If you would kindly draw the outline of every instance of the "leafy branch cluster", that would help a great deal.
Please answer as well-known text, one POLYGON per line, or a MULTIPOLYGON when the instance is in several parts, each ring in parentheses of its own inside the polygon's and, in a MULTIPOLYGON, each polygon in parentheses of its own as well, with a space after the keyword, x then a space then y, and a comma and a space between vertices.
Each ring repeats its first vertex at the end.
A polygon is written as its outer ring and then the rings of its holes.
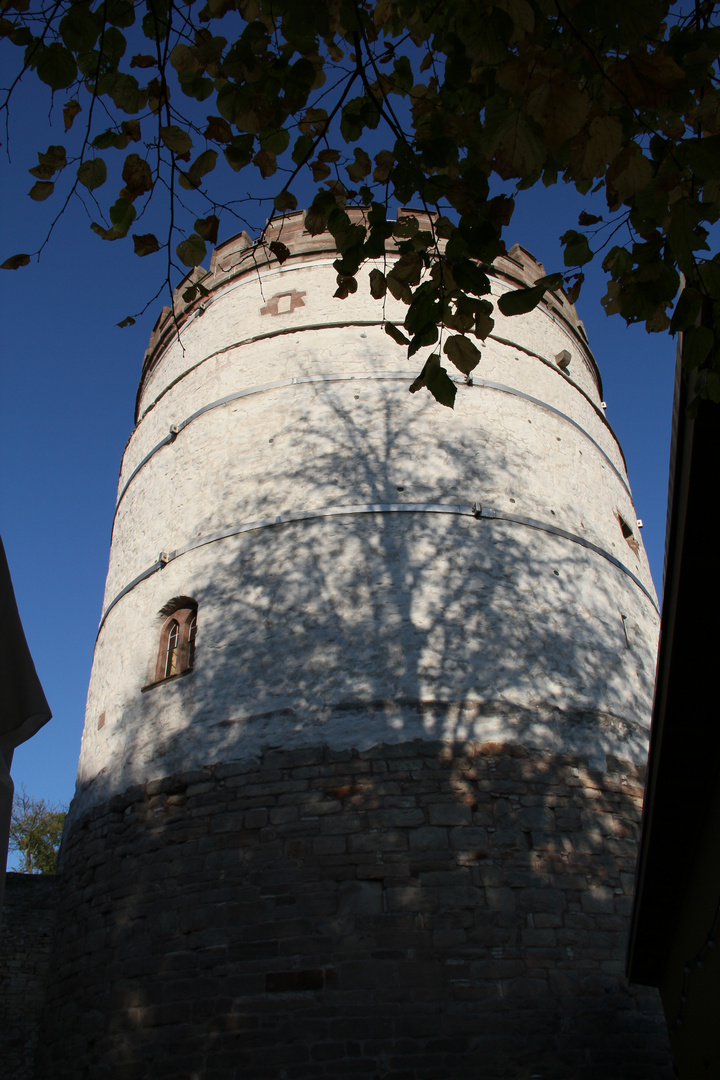
POLYGON ((42 799, 36 799, 28 795, 23 786, 21 792, 15 794, 12 811, 9 850, 21 856, 21 872, 28 873, 55 874, 57 859, 66 811, 49 805, 42 799))
MULTIPOLYGON (((370 291, 376 299, 388 293, 408 306, 403 328, 387 324, 387 332, 412 354, 445 338, 443 352, 467 376, 481 357, 477 345, 492 329, 488 264, 504 250, 502 232, 513 214, 514 197, 494 194, 498 178, 522 190, 536 184, 570 183, 582 193, 605 191, 608 219, 586 213, 561 235, 566 269, 501 299, 504 314, 527 312, 550 290, 564 287, 574 302, 583 282, 583 266, 601 252, 609 280, 604 307, 654 331, 684 332, 684 362, 696 371, 700 395, 720 399, 720 258, 708 246, 709 229, 720 215, 720 97, 717 89, 720 27, 710 0, 350 0, 39 0, 1 0, 0 36, 22 56, 2 106, 8 112, 18 80, 29 74, 63 95, 62 124, 67 133, 83 115, 82 142, 73 154, 60 142, 40 153, 30 197, 40 201, 53 196, 60 175, 73 166, 66 200, 79 191, 99 208, 91 228, 107 241, 131 236, 139 257, 166 250, 169 277, 175 256, 186 268, 198 265, 217 238, 220 212, 232 209, 234 200, 223 200, 228 175, 253 168, 274 193, 274 213, 296 209, 298 184, 313 181, 306 226, 312 234, 330 230, 338 250, 336 297, 356 292, 359 267, 371 260, 370 291), (157 191, 167 196, 167 233, 163 242, 152 232, 132 231, 157 191), (387 219, 390 200, 432 211, 428 230, 410 216, 401 228, 387 219), (119 192, 102 213, 97 194, 108 180, 116 151, 123 153, 119 192), (177 238, 176 210, 191 196, 204 212, 177 238), (399 241, 399 258, 389 270, 377 266, 392 235, 399 241), (369 208, 362 222, 351 221, 346 211, 353 204, 369 208)), ((415 383, 451 405, 455 388, 434 351, 415 383)), ((31 256, 19 253, 2 264, 10 270, 26 264, 31 256)), ((281 262, 289 252, 277 241, 272 251, 281 262)))

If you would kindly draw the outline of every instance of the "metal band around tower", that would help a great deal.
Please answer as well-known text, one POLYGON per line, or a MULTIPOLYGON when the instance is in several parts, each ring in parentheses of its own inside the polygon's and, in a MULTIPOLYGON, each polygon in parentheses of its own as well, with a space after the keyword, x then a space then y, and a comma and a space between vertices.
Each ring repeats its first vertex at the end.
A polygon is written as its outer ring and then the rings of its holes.
POLYGON ((119 601, 139 584, 176 559, 194 550, 241 534, 290 523, 340 516, 379 513, 428 513, 472 517, 478 520, 498 520, 534 529, 562 538, 585 548, 604 558, 632 580, 659 613, 658 604, 648 589, 633 572, 611 553, 581 536, 550 523, 473 504, 408 503, 374 503, 324 507, 308 511, 292 511, 269 518, 244 523, 220 532, 197 538, 184 546, 167 553, 163 551, 155 563, 139 574, 115 596, 103 613, 98 629, 99 634, 109 614, 119 601))
MULTIPOLYGON (((265 384, 260 384, 222 397, 205 405, 180 422, 172 425, 168 434, 147 453, 131 473, 120 491, 116 505, 115 514, 132 481, 158 451, 174 442, 178 434, 196 419, 208 412, 237 400, 262 393, 291 386, 314 383, 378 381, 408 381, 408 374, 404 372, 366 373, 350 375, 335 374, 298 376, 265 384)), ((573 426, 597 449, 617 476, 627 493, 631 495, 630 488, 625 478, 606 452, 599 444, 580 424, 565 413, 548 403, 513 387, 476 377, 471 385, 460 379, 452 379, 457 385, 492 390, 520 398, 547 411, 573 426)))

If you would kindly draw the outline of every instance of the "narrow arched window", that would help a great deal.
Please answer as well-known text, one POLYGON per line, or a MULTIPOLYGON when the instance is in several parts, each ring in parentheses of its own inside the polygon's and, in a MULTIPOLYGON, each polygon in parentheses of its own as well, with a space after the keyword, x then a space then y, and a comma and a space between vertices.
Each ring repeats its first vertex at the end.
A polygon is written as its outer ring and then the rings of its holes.
POLYGON ((197 634, 197 602, 185 596, 175 598, 163 607, 159 615, 165 617, 160 629, 157 657, 155 662, 154 677, 149 686, 186 673, 192 669, 195 661, 197 634))
POLYGON ((169 632, 167 636, 167 642, 164 669, 164 679, 176 674, 177 668, 178 653, 179 633, 179 625, 177 621, 173 619, 170 624, 169 632))
POLYGON ((197 613, 193 612, 192 616, 188 624, 187 668, 192 668, 194 660, 195 648, 195 642, 197 631, 197 613))

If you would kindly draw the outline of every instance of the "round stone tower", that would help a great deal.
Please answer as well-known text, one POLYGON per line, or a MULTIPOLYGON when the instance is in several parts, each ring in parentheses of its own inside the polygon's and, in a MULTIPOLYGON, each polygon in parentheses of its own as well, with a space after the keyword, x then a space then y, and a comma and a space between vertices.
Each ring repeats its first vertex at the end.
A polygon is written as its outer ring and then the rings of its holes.
MULTIPOLYGON (((135 426, 123 457, 105 598, 91 678, 76 797, 63 850, 64 908, 38 1075, 59 1080, 289 1080, 350 1075, 366 1080, 662 1077, 668 1064, 656 1000, 626 987, 623 973, 659 614, 620 447, 605 417, 598 371, 576 311, 560 293, 521 319, 499 314, 472 381, 459 380, 454 412, 407 390, 413 372, 384 329, 384 320, 403 321, 403 304, 371 301, 365 267, 357 293, 337 301, 330 235, 310 236, 297 213, 274 225, 291 256, 282 264, 242 234, 215 250, 209 273, 197 271, 178 292, 179 316, 162 311, 143 364, 135 426), (179 295, 200 277, 203 288, 185 305, 179 295)), ((517 246, 493 265, 493 295, 534 282, 544 269, 517 246)))

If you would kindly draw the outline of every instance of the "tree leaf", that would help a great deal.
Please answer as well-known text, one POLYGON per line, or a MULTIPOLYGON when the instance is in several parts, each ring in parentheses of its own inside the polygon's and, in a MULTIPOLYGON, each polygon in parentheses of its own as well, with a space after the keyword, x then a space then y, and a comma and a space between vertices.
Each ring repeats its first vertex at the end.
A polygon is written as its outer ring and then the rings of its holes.
POLYGON ((96 222, 91 222, 91 230, 103 239, 109 241, 113 241, 127 234, 119 230, 114 226, 107 228, 96 222))
POLYGON ((272 241, 269 245, 269 249, 276 257, 281 264, 291 255, 290 249, 283 243, 279 241, 272 241))
POLYGON ((382 150, 374 156, 375 168, 373 171, 373 179, 380 184, 386 182, 395 163, 395 156, 389 150, 382 150))
POLYGON ((475 302, 476 308, 474 332, 477 337, 484 341, 494 328, 495 322, 492 316, 493 306, 489 301, 483 300, 479 300, 475 302))
POLYGON ((579 179, 591 180, 603 174, 607 165, 614 159, 622 146, 623 130, 620 122, 614 115, 594 116, 572 141, 571 158, 575 175, 579 179))
POLYGON ((372 167, 371 160, 366 151, 361 148, 354 148, 354 162, 345 168, 348 175, 353 183, 358 183, 371 172, 372 167))
POLYGON ((200 264, 207 254, 207 250, 204 240, 198 235, 193 233, 187 238, 179 243, 176 248, 176 253, 181 262, 185 265, 190 267, 194 267, 200 264))
POLYGON ((125 236, 129 229, 137 214, 132 202, 120 196, 110 208, 109 214, 112 225, 120 237, 125 236))
POLYGON ((128 27, 134 24, 135 18, 134 6, 131 0, 109 0, 107 7, 107 18, 108 22, 115 26, 122 27, 128 27))
POLYGON ((385 333, 389 336, 398 344, 404 346, 410 346, 410 340, 401 332, 397 326, 390 322, 386 322, 384 327, 385 333))
POLYGON ((94 138, 90 144, 94 149, 103 150, 110 148, 124 149, 130 141, 130 135, 127 133, 119 133, 109 129, 94 138))
POLYGON ((234 136, 230 145, 226 146, 223 152, 228 163, 234 171, 238 171, 248 164, 252 159, 252 152, 254 140, 252 135, 241 135, 234 136))
POLYGON ((218 235, 219 223, 219 219, 214 213, 205 218, 197 219, 194 224, 194 228, 197 234, 204 240, 211 244, 216 244, 218 235))
POLYGON ((357 282, 354 276, 348 275, 338 274, 337 278, 338 282, 338 287, 333 295, 336 299, 345 299, 348 295, 357 292, 357 282))
POLYGON ((316 235, 325 231, 327 226, 327 215, 324 210, 313 203, 305 215, 305 229, 312 235, 316 235))
POLYGON ((289 144, 290 138, 289 132, 283 127, 260 134, 260 140, 261 148, 276 156, 281 155, 287 148, 289 144))
POLYGON ((504 316, 511 316, 525 314, 534 309, 543 299, 546 289, 542 285, 528 288, 524 288, 505 293, 498 299, 498 307, 504 316))
POLYGON ((481 357, 481 352, 468 338, 462 335, 455 335, 446 339, 443 350, 451 361, 463 374, 468 375, 478 364, 481 357))
POLYGON ((85 53, 93 49, 102 26, 102 19, 98 17, 99 13, 91 11, 89 4, 77 3, 68 7, 67 12, 60 21, 59 28, 63 42, 71 53, 85 53))
POLYGON ((314 145, 314 140, 309 134, 301 134, 296 141, 292 153, 292 160, 298 165, 304 164, 309 158, 312 153, 314 145))
POLYGON ((160 245, 154 234, 133 234, 134 253, 141 257, 154 253, 160 250, 160 245))
POLYGON ((45 153, 38 152, 39 165, 28 170, 30 174, 39 179, 44 180, 50 179, 56 172, 61 170, 66 167, 67 163, 65 146, 60 145, 51 145, 45 153))
POLYGON ((386 276, 387 288, 395 299, 404 302, 406 305, 410 305, 412 301, 412 289, 404 282, 399 280, 391 273, 386 276))
POLYGON ((280 212, 291 211, 297 209, 297 199, 294 194, 287 190, 279 193, 274 200, 274 208, 280 212))
POLYGON ((501 178, 506 180, 515 177, 523 177, 536 170, 541 169, 547 152, 541 140, 520 109, 512 109, 499 127, 493 140, 493 158, 496 169, 501 178))
POLYGON ((423 267, 423 262, 421 257, 416 251, 404 253, 393 267, 388 277, 408 285, 416 285, 419 283, 423 267))
POLYGON ((373 298, 379 299, 386 295, 387 288, 387 284, 385 276, 379 269, 372 268, 369 275, 370 285, 370 291, 373 298))
POLYGON ((81 110, 81 106, 76 99, 72 99, 66 103, 63 108, 64 130, 67 132, 72 126, 75 117, 81 110))
POLYGON ((146 192, 151 190, 153 185, 152 172, 148 163, 135 153, 130 153, 125 159, 122 171, 122 178, 125 184, 125 191, 129 197, 133 199, 146 192))
POLYGON ((277 170, 277 163, 275 155, 269 151, 260 149, 253 158, 253 162, 259 170, 263 178, 265 179, 274 174, 277 170))
POLYGON ((555 291, 563 287, 563 275, 559 272, 537 278, 534 285, 538 286, 542 285, 547 290, 555 291))
POLYGON ((593 256, 586 236, 574 230, 569 230, 560 237, 561 242, 564 246, 564 261, 566 266, 581 266, 591 261, 593 256))
POLYGON ((188 190, 195 190, 201 187, 202 177, 215 168, 217 157, 217 151, 213 150, 206 150, 198 156, 191 166, 187 173, 180 172, 178 177, 180 186, 188 190))
POLYGON ((80 164, 77 170, 78 181, 90 190, 93 190, 103 184, 107 177, 107 169, 105 161, 101 158, 95 158, 84 161, 80 164))
POLYGON ((233 137, 231 128, 229 123, 221 117, 215 116, 207 116, 208 124, 203 134, 206 139, 224 144, 231 142, 233 137))
POLYGON ((312 172, 313 182, 319 183, 331 175, 331 168, 327 163, 316 160, 310 163, 310 167, 312 172))
POLYGON ((410 393, 414 393, 424 387, 428 389, 439 403, 453 409, 457 388, 448 375, 446 369, 442 367, 440 355, 433 352, 428 358, 420 374, 409 387, 410 393))
POLYGON ((578 222, 579 226, 588 227, 603 221, 603 217, 591 214, 583 210, 579 215, 578 222))
POLYGON ((31 199, 35 201, 44 201, 54 192, 54 182, 44 181, 41 180, 36 182, 28 193, 31 199))
POLYGON ((135 325, 136 320, 132 316, 128 316, 115 325, 120 328, 124 328, 130 326, 135 325))
POLYGON ((640 148, 633 143, 624 148, 614 159, 607 170, 606 179, 607 202, 610 208, 615 210, 621 204, 643 188, 653 179, 653 166, 651 161, 644 156, 640 148))
POLYGON ((193 163, 188 171, 188 175, 194 182, 198 181, 215 168, 218 155, 217 151, 210 149, 200 154, 193 163))
POLYGON ((160 137, 163 143, 169 150, 175 154, 184 154, 191 150, 193 144, 192 139, 187 131, 176 125, 162 126, 159 130, 160 137))
POLYGON ((5 260, 0 266, 1 269, 14 270, 29 264, 30 260, 30 256, 24 253, 20 253, 12 256, 5 260))
POLYGON ((72 53, 61 44, 54 42, 42 49, 37 64, 37 72, 39 79, 53 90, 60 90, 71 86, 77 77, 77 65, 72 53))

